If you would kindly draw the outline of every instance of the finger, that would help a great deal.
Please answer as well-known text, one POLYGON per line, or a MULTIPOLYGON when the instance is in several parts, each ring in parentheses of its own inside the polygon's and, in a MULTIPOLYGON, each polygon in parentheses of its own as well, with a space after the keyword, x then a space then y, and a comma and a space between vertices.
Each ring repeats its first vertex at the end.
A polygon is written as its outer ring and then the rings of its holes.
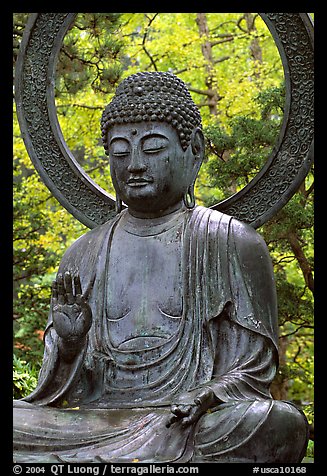
POLYGON ((75 295, 81 295, 82 293, 82 291, 80 279, 79 275, 75 276, 74 277, 74 283, 75 295))
POLYGON ((205 389, 201 391, 194 400, 194 401, 196 405, 200 405, 204 403, 209 397, 209 393, 208 389, 205 389))
POLYGON ((61 304, 65 304, 66 298, 64 284, 63 276, 60 272, 57 276, 57 282, 58 298, 58 302, 61 304))
POLYGON ((190 413, 192 409, 192 405, 186 405, 182 408, 183 414, 184 416, 188 416, 190 413))
POLYGON ((165 426, 168 428, 174 423, 179 420, 179 419, 180 418, 175 415, 174 415, 170 417, 168 421, 167 421, 165 426))
POLYGON ((80 306, 83 311, 84 317, 87 319, 91 319, 92 315, 92 313, 91 309, 89 305, 85 299, 83 295, 78 294, 75 299, 77 304, 80 306))
POLYGON ((190 415, 192 416, 190 416, 183 418, 183 419, 181 423, 182 427, 185 427, 190 425, 195 420, 194 416, 190 415))
POLYGON ((195 422, 201 416, 203 412, 202 411, 199 407, 194 407, 193 405, 192 410, 189 415, 183 418, 181 423, 182 427, 185 427, 195 422))
POLYGON ((175 414, 175 415, 179 417, 182 416, 183 416, 184 413, 183 412, 180 405, 172 405, 171 410, 171 412, 175 414))
POLYGON ((57 282, 55 281, 53 281, 52 286, 52 299, 54 303, 56 303, 58 298, 58 293, 57 282))
POLYGON ((64 277, 64 283, 66 294, 66 300, 68 304, 73 304, 74 302, 73 292, 72 279, 71 274, 67 271, 66 270, 64 277))
POLYGON ((183 417, 189 415, 190 411, 191 411, 192 407, 191 405, 172 405, 171 410, 175 415, 179 417, 183 417))

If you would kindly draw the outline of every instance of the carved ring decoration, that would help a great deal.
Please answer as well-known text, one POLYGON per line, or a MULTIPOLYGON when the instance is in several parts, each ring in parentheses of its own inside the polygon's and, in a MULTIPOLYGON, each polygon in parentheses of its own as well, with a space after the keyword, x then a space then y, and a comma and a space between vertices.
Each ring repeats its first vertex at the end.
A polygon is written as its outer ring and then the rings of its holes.
MULTIPOLYGON (((42 180, 61 204, 82 223, 90 228, 100 225, 115 215, 115 199, 95 183, 80 166, 65 142, 57 117, 54 93, 54 80, 56 64, 63 39, 68 29, 74 22, 77 13, 36 13, 30 15, 24 33, 17 62, 15 91, 19 123, 26 148, 32 161, 42 180)), ((260 13, 273 37, 280 54, 283 65, 286 85, 286 96, 283 123, 276 143, 264 166, 251 182, 240 191, 212 207, 235 217, 257 228, 270 219, 284 206, 297 190, 309 171, 313 158, 314 112, 313 110, 314 94, 313 25, 307 13, 260 13)))

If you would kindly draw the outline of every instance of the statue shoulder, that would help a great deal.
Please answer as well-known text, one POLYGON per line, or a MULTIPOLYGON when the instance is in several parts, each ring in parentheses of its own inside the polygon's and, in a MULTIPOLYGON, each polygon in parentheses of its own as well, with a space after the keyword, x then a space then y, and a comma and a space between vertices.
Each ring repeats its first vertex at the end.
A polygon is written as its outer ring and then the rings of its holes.
POLYGON ((234 297, 238 311, 234 313, 234 317, 239 324, 255 332, 258 332, 272 340, 277 351, 278 348, 278 322, 277 297, 273 266, 270 254, 267 246, 263 238, 253 227, 234 218, 230 221, 229 240, 229 248, 228 253, 232 279, 233 279, 235 292, 234 297))
MULTIPOLYGON (((270 310, 270 314, 273 316, 277 315, 277 300, 273 266, 268 247, 263 238, 253 227, 238 220, 233 218, 230 223, 229 240, 229 260, 232 267, 237 274, 240 271, 247 284, 248 289, 252 289, 256 296, 257 304, 261 303, 264 308, 269 302, 270 310)), ((271 326, 276 327, 274 322, 271 326)))
POLYGON ((265 242, 261 235, 250 225, 222 212, 201 206, 197 206, 193 212, 193 221, 195 222, 200 216, 200 220, 199 222, 205 226, 209 234, 213 237, 218 234, 226 233, 233 238, 236 245, 243 247, 261 247, 266 248, 265 242))
POLYGON ((200 227, 202 227, 209 236, 209 238, 214 240, 220 235, 228 233, 229 225, 232 217, 217 210, 212 209, 201 206, 197 206, 193 212, 193 219, 194 223, 198 222, 200 227))
MULTIPOLYGON (((206 227, 211 241, 213 240, 228 243, 228 247, 231 253, 233 249, 234 251, 243 262, 250 262, 259 259, 262 261, 269 262, 271 261, 269 252, 266 244, 263 238, 252 226, 233 217, 217 210, 207 209, 210 210, 208 218, 209 225, 206 227)), ((202 211, 204 211, 204 207, 202 207, 202 211)))
POLYGON ((233 217, 230 222, 230 230, 229 232, 232 239, 235 244, 235 247, 242 256, 244 258, 252 260, 257 258, 270 260, 270 255, 266 244, 262 236, 250 225, 240 221, 233 217))

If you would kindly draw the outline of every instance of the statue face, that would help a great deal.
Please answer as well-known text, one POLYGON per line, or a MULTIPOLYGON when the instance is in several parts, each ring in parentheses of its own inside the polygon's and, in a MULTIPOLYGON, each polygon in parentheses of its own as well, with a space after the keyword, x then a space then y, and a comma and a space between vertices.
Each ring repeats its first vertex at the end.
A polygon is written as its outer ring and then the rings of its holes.
POLYGON ((177 132, 170 124, 159 122, 146 122, 142 123, 114 125, 108 132, 109 153, 111 174, 114 186, 121 199, 126 203, 131 211, 140 212, 146 215, 158 215, 167 213, 171 209, 176 209, 181 206, 184 193, 195 178, 194 164, 195 160, 190 145, 184 152, 181 146, 177 132))

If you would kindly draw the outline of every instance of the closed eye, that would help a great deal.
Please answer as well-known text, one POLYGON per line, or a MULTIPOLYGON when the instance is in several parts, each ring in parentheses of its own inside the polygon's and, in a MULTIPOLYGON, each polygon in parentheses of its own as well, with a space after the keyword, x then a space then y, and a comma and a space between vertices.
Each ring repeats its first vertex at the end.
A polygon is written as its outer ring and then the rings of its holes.
POLYGON ((169 143, 167 138, 164 137, 160 135, 151 135, 149 136, 144 138, 142 146, 142 151, 145 153, 150 154, 154 154, 160 152, 165 149, 166 149, 169 143))
POLYGON ((125 139, 124 138, 116 137, 111 140, 110 145, 110 152, 112 156, 117 157, 123 157, 127 156, 130 152, 130 146, 129 142, 125 139))
POLYGON ((119 157, 127 156, 129 153, 129 151, 115 151, 111 154, 114 156, 119 157))
POLYGON ((147 147, 143 148, 143 152, 150 154, 156 153, 161 151, 167 148, 166 147, 165 145, 161 145, 163 146, 151 147, 147 147))

